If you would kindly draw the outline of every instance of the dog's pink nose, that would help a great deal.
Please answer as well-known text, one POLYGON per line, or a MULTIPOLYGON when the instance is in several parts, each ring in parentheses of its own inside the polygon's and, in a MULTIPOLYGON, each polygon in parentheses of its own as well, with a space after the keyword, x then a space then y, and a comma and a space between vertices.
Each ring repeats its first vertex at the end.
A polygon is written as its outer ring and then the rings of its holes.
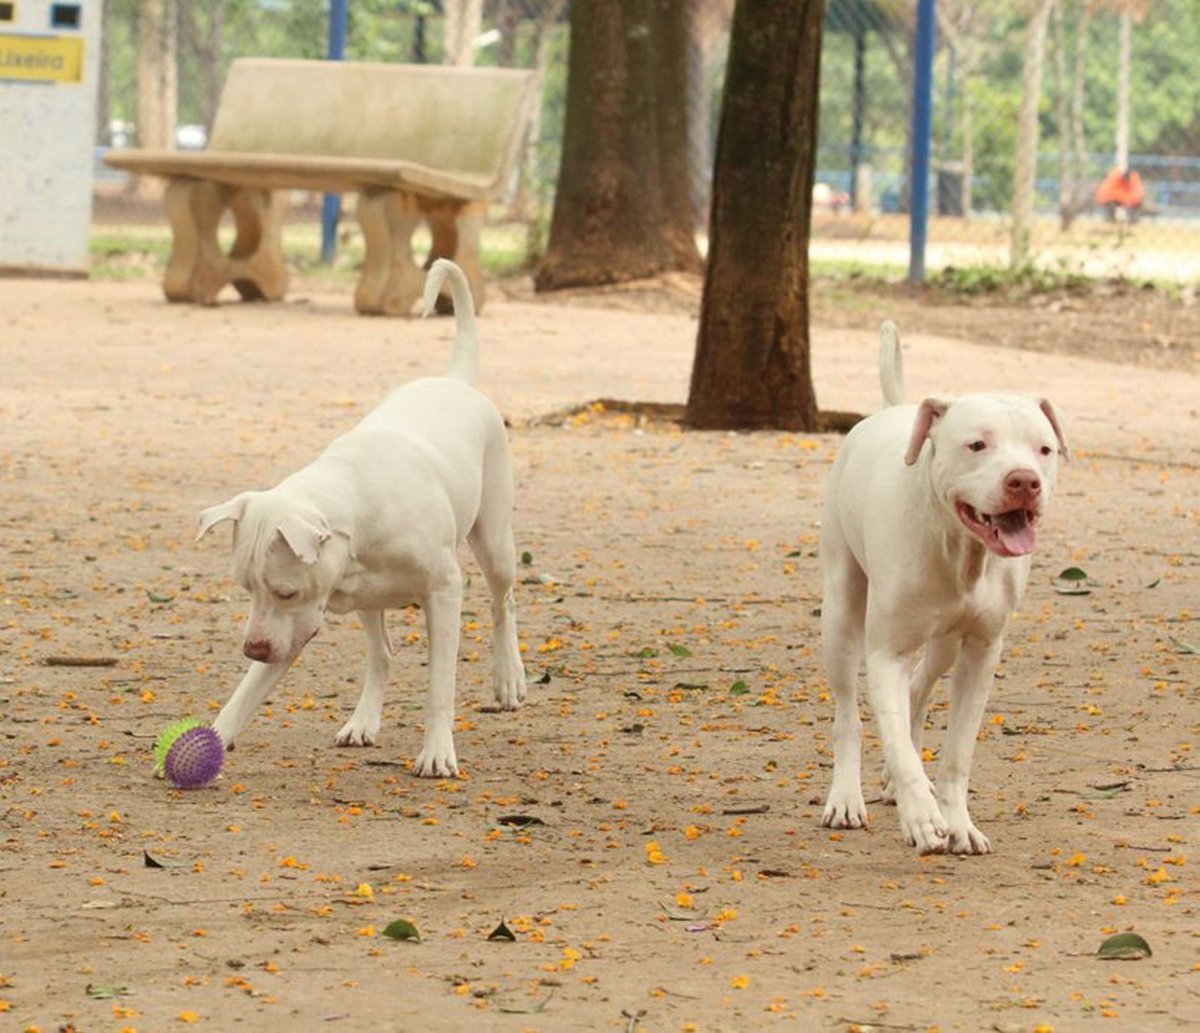
POLYGON ((1014 470, 1007 476, 1005 484, 1008 491, 1018 494, 1035 495, 1040 493, 1041 485, 1038 475, 1033 470, 1014 470))
POLYGON ((271 644, 263 640, 245 640, 243 647, 243 651, 245 656, 252 660, 263 662, 267 662, 271 655, 271 644))

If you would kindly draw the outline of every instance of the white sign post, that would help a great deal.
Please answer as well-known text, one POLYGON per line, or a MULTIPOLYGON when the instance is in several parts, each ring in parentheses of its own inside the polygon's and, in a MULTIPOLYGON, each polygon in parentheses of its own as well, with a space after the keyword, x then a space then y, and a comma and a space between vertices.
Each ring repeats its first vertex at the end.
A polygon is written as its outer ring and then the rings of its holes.
POLYGON ((88 238, 92 201, 97 87, 99 77, 102 0, 59 2, 48 0, 0 0, 0 272, 85 274, 88 266, 88 238))

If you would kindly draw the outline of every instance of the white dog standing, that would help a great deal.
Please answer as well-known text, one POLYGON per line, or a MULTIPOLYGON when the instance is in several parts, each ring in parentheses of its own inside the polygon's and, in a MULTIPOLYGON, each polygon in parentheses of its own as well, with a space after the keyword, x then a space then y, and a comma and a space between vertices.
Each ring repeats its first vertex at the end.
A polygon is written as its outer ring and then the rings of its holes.
POLYGON ((861 828, 868 822, 861 786, 860 724, 856 686, 860 664, 865 654, 868 696, 882 744, 888 796, 894 796, 903 835, 922 852, 985 853, 992 847, 968 815, 968 780, 973 751, 1011 612, 1024 592, 1036 543, 1036 525, 1054 489, 1059 455, 1069 457, 1060 418, 1051 402, 1018 395, 987 394, 925 399, 919 406, 905 405, 898 332, 889 321, 881 329, 880 374, 886 408, 856 425, 846 438, 829 477, 819 548, 824 582, 822 625, 824 664, 835 699, 833 780, 821 823, 833 828, 861 828), (935 783, 926 778, 921 757, 922 732, 930 695, 939 677, 953 667, 949 726, 935 783))
POLYGON ((379 734, 391 652, 385 625, 385 610, 417 602, 424 611, 429 648, 429 678, 423 746, 413 765, 418 776, 453 776, 458 770, 452 732, 463 579, 456 554, 464 539, 469 541, 492 594, 494 693, 501 708, 516 709, 525 697, 526 683, 518 645, 514 603, 515 553, 511 522, 514 491, 505 424, 493 404, 471 386, 479 367, 473 302, 463 273, 453 263, 440 259, 430 268, 424 294, 425 312, 430 311, 443 281, 448 280, 458 323, 449 376, 420 379, 397 389, 351 431, 333 441, 317 459, 270 490, 245 492, 200 514, 198 538, 223 521, 234 522, 233 553, 235 576, 252 597, 242 650, 253 663, 213 725, 229 747, 323 623, 323 613, 357 611, 367 638, 367 668, 361 696, 352 716, 336 736, 338 745, 370 745, 379 734))

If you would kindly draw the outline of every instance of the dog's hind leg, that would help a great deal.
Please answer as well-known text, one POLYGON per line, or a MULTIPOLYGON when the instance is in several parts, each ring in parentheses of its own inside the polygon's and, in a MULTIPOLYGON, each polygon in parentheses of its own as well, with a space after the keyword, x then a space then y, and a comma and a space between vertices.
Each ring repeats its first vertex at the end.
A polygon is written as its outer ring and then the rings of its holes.
POLYGON ((469 543, 486 580, 492 597, 493 635, 493 685, 496 702, 502 709, 517 709, 526 696, 526 680, 519 650, 514 589, 516 574, 515 548, 511 526, 512 492, 504 487, 511 483, 506 462, 501 476, 485 490, 479 515, 468 537, 469 543))
POLYGON ((352 716, 337 734, 336 743, 340 746, 369 746, 377 741, 381 726, 383 702, 390 671, 391 650, 386 628, 385 611, 357 611, 367 640, 367 663, 363 686, 360 697, 352 716))
POLYGON ((833 547, 824 542, 826 552, 823 559, 825 587, 821 616, 824 669, 834 697, 835 709, 833 732, 834 766, 832 783, 822 817, 822 825, 835 828, 862 828, 868 824, 867 811, 861 788, 861 719, 858 708, 857 689, 858 673, 863 653, 867 580, 843 542, 833 547))
POLYGON ((453 725, 455 717, 455 687, 462 600, 462 574, 450 553, 438 583, 420 602, 425 614, 429 653, 429 687, 426 701, 423 746, 414 763, 414 773, 423 777, 449 777, 457 774, 458 768, 453 736, 453 725))

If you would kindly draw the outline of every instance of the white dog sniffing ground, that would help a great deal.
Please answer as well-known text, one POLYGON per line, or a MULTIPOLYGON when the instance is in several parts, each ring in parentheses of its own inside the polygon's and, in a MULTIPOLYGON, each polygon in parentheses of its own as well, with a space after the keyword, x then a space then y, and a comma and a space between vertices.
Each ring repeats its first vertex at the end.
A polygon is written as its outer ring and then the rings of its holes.
POLYGON ((857 673, 865 655, 868 696, 883 747, 887 796, 894 797, 904 838, 922 852, 985 853, 992 848, 967 813, 968 780, 973 751, 1010 614, 1025 590, 1040 519, 1054 489, 1059 455, 1069 457, 1061 420, 1050 401, 1017 395, 987 394, 925 399, 919 406, 905 405, 898 332, 890 321, 881 329, 880 374, 886 408, 859 423, 846 437, 828 480, 820 543, 824 591, 822 625, 824 665, 835 700, 833 780, 823 815, 824 826, 857 829, 868 822, 861 786, 861 725, 857 703, 857 673), (926 777, 921 758, 922 733, 930 695, 939 677, 953 667, 949 726, 935 782, 926 777))
POLYGON ((471 386, 478 371, 478 345, 472 299, 463 272, 450 261, 437 260, 428 272, 424 296, 425 313, 431 311, 443 282, 448 280, 458 323, 448 376, 419 379, 397 389, 350 431, 333 441, 317 459, 270 490, 245 492, 200 514, 198 538, 223 521, 233 521, 234 575, 252 596, 242 651, 254 662, 213 724, 227 746, 232 744, 323 622, 324 613, 357 611, 367 638, 367 668, 359 703, 336 737, 339 745, 372 745, 379 734, 391 654, 384 611, 416 602, 424 611, 429 648, 429 676, 423 746, 413 765, 418 776, 452 776, 458 769, 452 733, 462 588, 457 552, 465 538, 470 544, 492 594, 494 629, 493 660, 495 698, 503 709, 519 708, 527 689, 518 645, 514 603, 515 555, 512 527, 513 482, 506 430, 502 417, 490 401, 471 386))

